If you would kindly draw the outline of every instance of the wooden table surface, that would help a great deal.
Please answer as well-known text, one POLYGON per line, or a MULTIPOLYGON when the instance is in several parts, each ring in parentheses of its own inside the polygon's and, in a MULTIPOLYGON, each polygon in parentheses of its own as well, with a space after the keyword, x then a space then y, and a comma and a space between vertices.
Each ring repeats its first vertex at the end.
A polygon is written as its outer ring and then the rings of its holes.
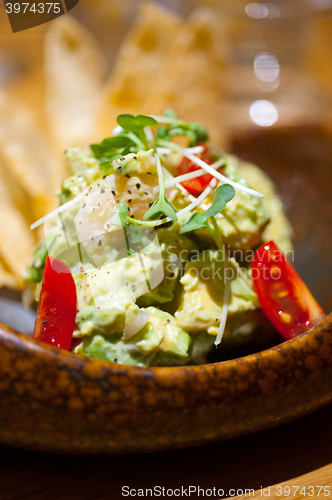
MULTIPOLYGON (((156 454, 141 455, 84 457, 52 455, 14 449, 0 445, 0 500, 14 500, 19 499, 40 500, 71 499, 69 500, 107 499, 116 500, 122 498, 121 488, 126 485, 136 489, 158 486, 169 488, 187 488, 190 484, 204 488, 223 488, 227 497, 230 489, 252 489, 256 490, 281 483, 291 486, 323 486, 332 484, 332 405, 298 421, 262 433, 204 447, 156 454)), ((43 30, 30 30, 29 35, 36 48, 33 53, 40 49, 43 30)), ((26 92, 33 104, 40 94, 40 88, 33 82, 26 92)), ((2 49, 7 39, 12 44, 12 33, 2 31, 2 49)), ((277 488, 271 488, 270 496, 265 498, 285 498, 279 495, 277 488)), ((19 52, 21 35, 16 33, 17 52, 19 52)), ((319 497, 316 489, 315 499, 324 497, 322 491, 319 497)), ((255 498, 262 498, 260 491, 256 491, 255 498)), ((302 494, 291 498, 305 498, 302 494)), ((193 493, 190 498, 198 498, 193 493)))
MULTIPOLYGON (((179 488, 194 485, 204 488, 223 488, 227 497, 230 489, 259 489, 282 483, 291 486, 316 486, 315 498, 328 498, 321 493, 318 497, 318 486, 332 485, 332 405, 304 418, 286 425, 254 435, 248 436, 225 442, 193 449, 143 455, 111 456, 64 456, 26 451, 0 446, 0 500, 26 499, 33 500, 78 499, 82 500, 95 499, 109 499, 116 500, 122 498, 122 486, 128 486, 135 489, 159 486, 167 488, 179 488)), ((270 498, 284 498, 276 488, 271 488, 270 498)), ((260 491, 255 491, 255 498, 263 498, 260 491)), ((297 494, 294 498, 305 498, 305 496, 297 494)), ((190 498, 198 498, 197 494, 192 494, 190 498)))

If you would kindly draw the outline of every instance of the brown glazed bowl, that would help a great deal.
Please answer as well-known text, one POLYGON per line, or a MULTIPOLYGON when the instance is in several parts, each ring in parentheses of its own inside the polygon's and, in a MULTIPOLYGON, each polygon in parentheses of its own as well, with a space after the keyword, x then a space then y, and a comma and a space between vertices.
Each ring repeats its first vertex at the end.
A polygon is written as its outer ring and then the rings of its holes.
MULTIPOLYGON (((123 453, 162 450, 204 444, 269 428, 302 416, 332 402, 332 313, 317 326, 296 338, 261 352, 236 359, 193 367, 139 368, 117 365, 81 357, 37 342, 2 325, 0 329, 0 442, 26 448, 67 453, 123 453)), ((326 311, 332 311, 332 196, 332 142, 330 132, 322 128, 303 127, 299 129, 283 129, 239 134, 233 141, 233 151, 243 157, 254 161, 269 173, 282 196, 291 222, 294 228, 295 264, 297 270, 326 311)), ((33 330, 33 318, 9 309, 13 302, 0 302, 0 320, 25 333, 33 330)))
POLYGON ((117 453, 144 452, 193 446, 243 435, 284 423, 320 408, 332 401, 332 313, 317 326, 296 338, 270 349, 238 359, 193 367, 139 368, 117 365, 81 357, 40 343, 0 325, 0 442, 26 448, 65 453, 117 453))

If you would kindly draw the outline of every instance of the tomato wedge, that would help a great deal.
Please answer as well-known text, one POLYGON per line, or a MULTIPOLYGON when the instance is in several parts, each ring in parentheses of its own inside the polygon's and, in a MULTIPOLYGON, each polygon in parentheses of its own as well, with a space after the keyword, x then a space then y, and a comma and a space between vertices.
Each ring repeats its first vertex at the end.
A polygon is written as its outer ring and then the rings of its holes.
MULTIPOLYGON (((198 195, 205 189, 212 179, 212 175, 207 173, 199 177, 182 182, 181 184, 190 194, 194 195, 198 195)), ((178 175, 183 175, 190 172, 196 171, 202 169, 190 160, 184 157, 181 163, 179 168, 178 175)), ((201 159, 210 165, 216 161, 210 157, 208 148, 204 145, 204 151, 196 156, 201 159)))
POLYGON ((75 327, 75 322, 77 310, 77 298, 75 282, 69 269, 64 263, 54 258, 47 256, 38 309, 33 338, 66 350, 70 348, 75 327))
POLYGON ((318 304, 305 284, 292 266, 287 260, 282 252, 272 240, 259 247, 254 256, 252 266, 252 275, 254 287, 263 310, 266 315, 272 324, 276 329, 284 338, 289 339, 294 337, 306 331, 317 324, 319 320, 326 316, 323 310, 318 304))

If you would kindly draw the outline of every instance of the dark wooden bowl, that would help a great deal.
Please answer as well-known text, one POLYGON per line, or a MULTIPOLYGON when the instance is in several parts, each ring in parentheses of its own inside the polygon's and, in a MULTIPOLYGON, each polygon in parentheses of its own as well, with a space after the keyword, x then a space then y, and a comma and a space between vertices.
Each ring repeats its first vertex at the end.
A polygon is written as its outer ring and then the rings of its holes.
MULTIPOLYGON (((294 339, 258 353, 232 360, 194 367, 140 369, 87 359, 39 343, 2 325, 0 329, 0 442, 27 448, 68 453, 124 453, 170 449, 198 445, 242 435, 284 423, 318 409, 332 401, 332 314, 313 329, 294 339)), ((295 234, 295 266, 325 310, 332 310, 332 195, 332 137, 322 129, 306 127, 298 130, 279 130, 239 134, 233 145, 234 151, 245 158, 255 161, 271 175, 283 196, 295 234)), ((28 334, 32 318, 25 316, 20 324, 15 308, 5 317, 0 305, 0 320, 28 334)), ((8 312, 11 301, 3 309, 8 312)))
POLYGON ((250 433, 284 423, 318 409, 332 401, 332 313, 311 331, 266 351, 229 361, 193 367, 137 368, 106 363, 78 356, 40 343, 0 325, 0 442, 26 448, 65 453, 111 453, 146 452, 199 445, 250 433))

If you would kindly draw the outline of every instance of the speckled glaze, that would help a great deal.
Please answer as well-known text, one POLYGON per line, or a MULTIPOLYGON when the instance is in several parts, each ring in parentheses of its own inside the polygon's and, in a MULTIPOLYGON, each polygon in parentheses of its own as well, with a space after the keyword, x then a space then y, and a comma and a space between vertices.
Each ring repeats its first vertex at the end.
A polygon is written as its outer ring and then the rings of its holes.
POLYGON ((43 344, 16 333, 0 324, 0 442, 32 449, 78 454, 143 452, 193 446, 242 435, 284 423, 320 408, 332 401, 332 313, 327 318, 311 331, 271 349, 239 359, 197 367, 137 368, 106 363, 81 357, 43 344))

